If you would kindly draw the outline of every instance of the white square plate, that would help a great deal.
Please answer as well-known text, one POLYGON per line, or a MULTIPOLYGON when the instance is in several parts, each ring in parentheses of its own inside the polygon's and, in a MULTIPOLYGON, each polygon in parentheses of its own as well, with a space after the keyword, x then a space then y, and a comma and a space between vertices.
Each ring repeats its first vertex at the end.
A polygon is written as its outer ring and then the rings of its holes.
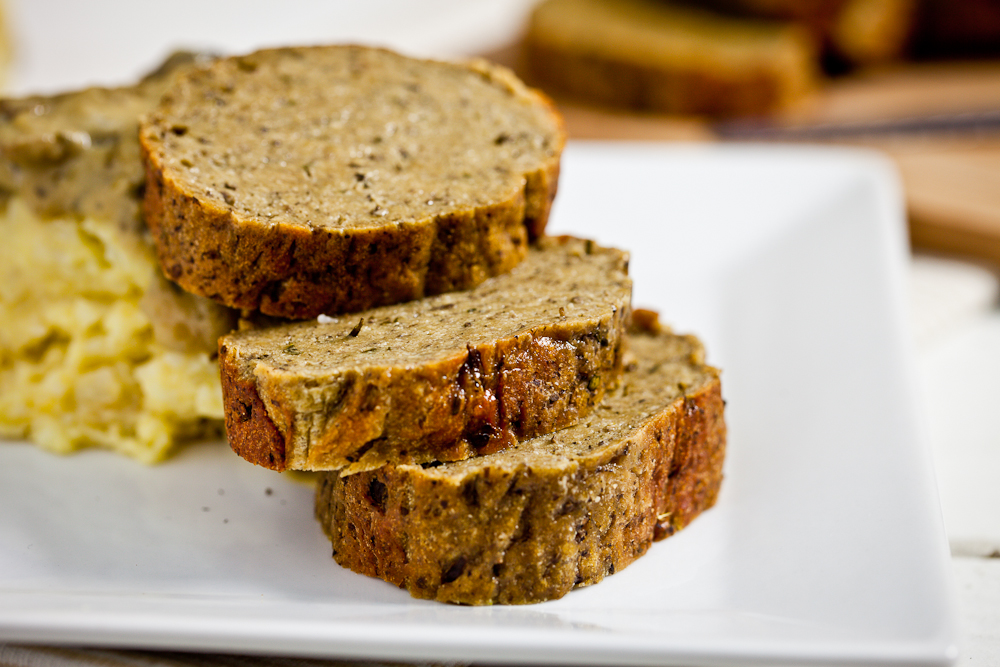
POLYGON ((578 664, 947 664, 957 656, 949 559, 928 452, 920 430, 903 306, 905 238, 900 190, 891 169, 871 154, 826 149, 575 144, 566 151, 562 184, 550 230, 586 236, 631 249, 636 305, 656 307, 677 330, 698 332, 708 344, 710 361, 722 367, 730 437, 725 483, 718 505, 621 573, 557 601, 525 607, 464 608, 411 599, 404 591, 339 568, 313 517, 308 487, 239 460, 221 443, 191 447, 173 461, 152 469, 97 451, 59 459, 19 442, 0 445, 0 640, 389 659, 578 664))

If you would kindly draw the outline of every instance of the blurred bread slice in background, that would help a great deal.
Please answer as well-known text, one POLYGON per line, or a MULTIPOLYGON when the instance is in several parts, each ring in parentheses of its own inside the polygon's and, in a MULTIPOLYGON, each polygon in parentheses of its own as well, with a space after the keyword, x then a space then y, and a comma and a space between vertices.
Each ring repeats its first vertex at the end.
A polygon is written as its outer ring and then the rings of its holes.
POLYGON ((792 22, 808 30, 821 46, 828 65, 840 60, 834 67, 868 65, 901 57, 905 51, 914 21, 917 0, 687 0, 692 4, 711 7, 719 11, 736 16, 792 22))
POLYGON ((719 116, 758 115, 788 106, 814 90, 818 74, 815 44, 807 31, 791 23, 735 18, 689 6, 649 0, 545 0, 536 6, 529 20, 525 38, 526 69, 530 81, 547 91, 604 106, 674 114, 719 116))

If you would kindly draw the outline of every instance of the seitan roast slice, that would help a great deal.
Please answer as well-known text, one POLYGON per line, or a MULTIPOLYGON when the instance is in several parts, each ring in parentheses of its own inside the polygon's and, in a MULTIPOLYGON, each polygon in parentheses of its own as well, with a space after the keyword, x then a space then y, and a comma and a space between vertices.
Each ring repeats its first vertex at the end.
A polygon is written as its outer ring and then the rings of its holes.
POLYGON ((415 597, 462 604, 522 604, 559 598, 577 586, 591 585, 625 567, 647 551, 653 541, 672 535, 714 504, 721 482, 726 436, 718 371, 704 364, 702 347, 694 337, 656 333, 651 328, 631 336, 628 367, 617 390, 610 391, 596 411, 584 422, 484 457, 435 466, 399 465, 345 477, 322 473, 316 495, 316 516, 332 541, 334 557, 343 567, 405 587, 415 597))
POLYGON ((472 287, 510 269, 524 258, 530 241, 542 235, 556 189, 560 157, 565 137, 560 119, 547 99, 525 86, 507 70, 479 61, 462 64, 410 59, 388 51, 354 46, 272 49, 218 61, 179 80, 142 126, 140 137, 147 173, 145 210, 165 273, 187 290, 235 307, 291 319, 354 311, 472 287))
POLYGON ((776 22, 728 17, 696 7, 682 6, 656 0, 543 0, 533 11, 525 41, 527 62, 537 85, 588 101, 615 107, 671 113, 725 116, 767 113, 799 100, 815 87, 818 73, 815 44, 805 28, 776 22))
POLYGON ((445 294, 350 315, 241 331, 220 339, 220 363, 228 440, 235 451, 250 461, 273 469, 340 470, 346 474, 394 463, 458 460, 499 450, 520 439, 549 432, 586 417, 621 375, 624 329, 630 313, 631 282, 627 274, 627 254, 579 239, 545 237, 533 246, 526 259, 507 274, 491 278, 472 290, 445 294))

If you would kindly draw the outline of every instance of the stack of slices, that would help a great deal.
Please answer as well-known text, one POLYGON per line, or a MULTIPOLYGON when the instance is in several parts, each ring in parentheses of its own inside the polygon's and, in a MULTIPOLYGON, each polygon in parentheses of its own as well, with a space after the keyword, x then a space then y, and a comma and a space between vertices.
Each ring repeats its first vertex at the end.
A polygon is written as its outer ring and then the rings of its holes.
POLYGON ((565 139, 560 120, 547 101, 502 69, 480 62, 456 64, 414 60, 381 50, 347 46, 271 50, 219 61, 179 78, 140 129, 146 172, 145 213, 164 273, 185 289, 244 312, 241 328, 218 341, 228 439, 236 453, 270 469, 321 471, 315 508, 338 562, 356 571, 385 579, 419 597, 464 604, 525 603, 553 599, 620 569, 715 503, 726 439, 718 372, 705 365, 698 341, 661 331, 652 314, 631 310, 627 254, 584 239, 544 236, 565 139))

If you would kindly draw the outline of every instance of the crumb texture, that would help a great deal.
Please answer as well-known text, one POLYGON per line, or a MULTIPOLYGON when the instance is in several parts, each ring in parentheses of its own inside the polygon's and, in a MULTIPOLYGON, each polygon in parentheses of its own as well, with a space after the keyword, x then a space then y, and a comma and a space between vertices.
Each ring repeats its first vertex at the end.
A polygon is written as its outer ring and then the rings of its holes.
POLYGON ((297 319, 357 310, 470 287, 513 267, 525 256, 528 242, 542 234, 555 191, 564 136, 561 123, 550 104, 504 69, 481 62, 455 64, 411 59, 384 50, 347 46, 277 49, 223 60, 189 74, 170 90, 140 132, 147 169, 146 210, 165 272, 188 290, 232 306, 297 319))
POLYGON ((626 253, 579 239, 546 237, 531 250, 527 259, 509 273, 489 279, 476 288, 354 314, 236 332, 220 340, 220 362, 230 444, 245 458, 261 465, 281 469, 362 471, 390 463, 456 460, 504 449, 518 439, 538 435, 569 424, 589 414, 621 375, 625 327, 629 317, 631 292, 626 253))
POLYGON ((652 542, 674 534, 715 503, 721 482, 726 436, 718 371, 703 364, 701 345, 692 337, 642 333, 629 338, 636 361, 630 365, 619 385, 590 417, 573 426, 484 457, 432 466, 399 465, 344 477, 334 473, 322 473, 316 496, 316 515, 333 545, 333 557, 344 567, 400 585, 415 597, 462 604, 525 604, 560 598, 575 587, 594 584, 627 566, 647 551, 652 542))

